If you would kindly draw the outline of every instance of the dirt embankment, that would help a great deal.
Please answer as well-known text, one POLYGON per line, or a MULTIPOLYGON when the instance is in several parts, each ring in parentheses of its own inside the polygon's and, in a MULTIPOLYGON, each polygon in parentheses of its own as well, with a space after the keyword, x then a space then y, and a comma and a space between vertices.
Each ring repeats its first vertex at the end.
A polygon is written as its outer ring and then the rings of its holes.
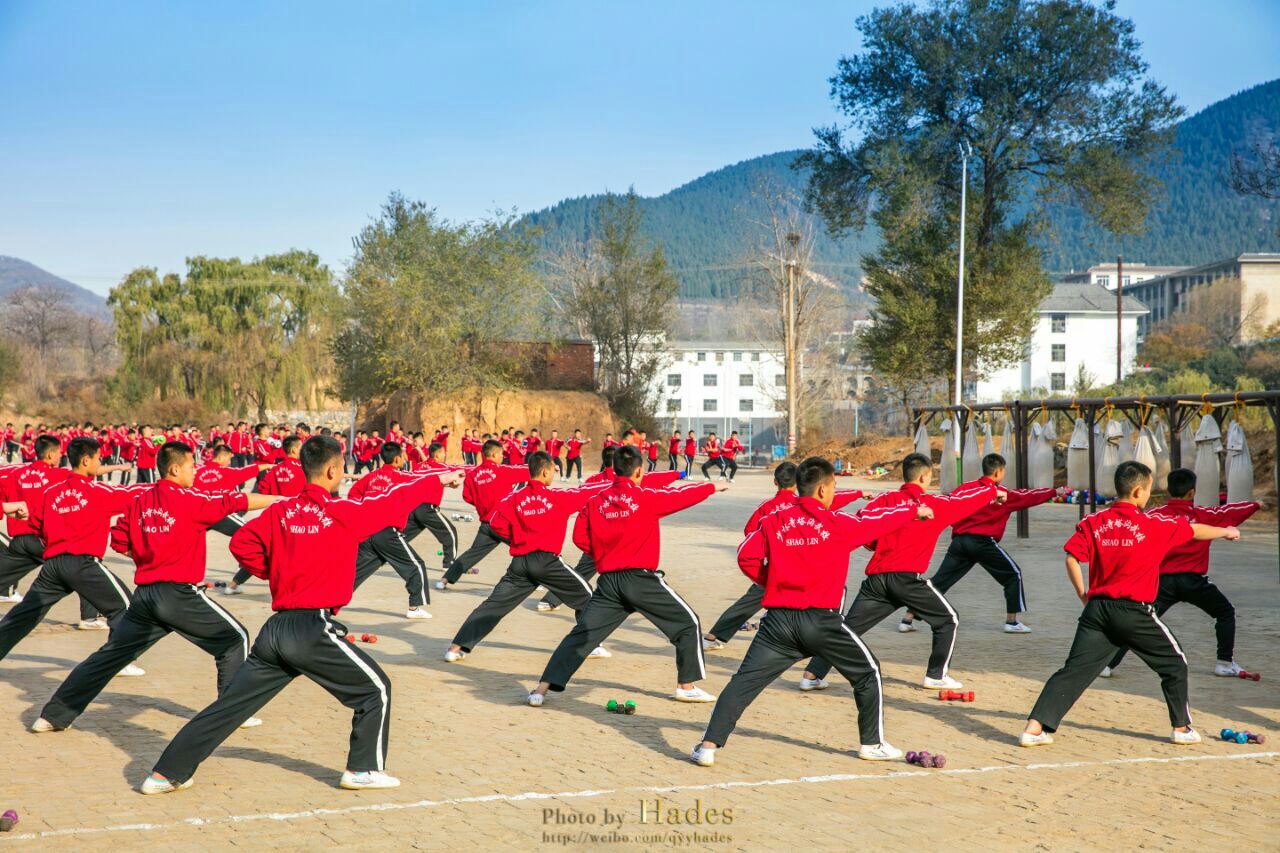
MULTIPOLYGON (((565 439, 578 428, 592 441, 583 457, 588 460, 595 457, 606 433, 618 433, 619 423, 602 397, 590 392, 541 390, 506 390, 464 393, 450 398, 427 398, 418 394, 399 392, 390 398, 383 409, 384 421, 379 427, 384 430, 391 421, 399 421, 404 430, 410 432, 420 430, 431 435, 442 425, 448 425, 453 435, 460 436, 464 429, 473 428, 493 434, 511 426, 526 431, 536 427, 544 440, 554 428, 565 439)), ((461 461, 459 441, 449 442, 448 460, 461 461)))

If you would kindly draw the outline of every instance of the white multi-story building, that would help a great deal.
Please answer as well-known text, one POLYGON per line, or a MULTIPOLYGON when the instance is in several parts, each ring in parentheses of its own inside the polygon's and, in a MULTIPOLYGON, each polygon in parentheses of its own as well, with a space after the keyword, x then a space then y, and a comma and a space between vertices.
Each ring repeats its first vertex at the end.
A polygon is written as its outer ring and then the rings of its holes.
POLYGON ((692 429, 701 437, 714 430, 721 437, 736 429, 743 443, 757 449, 777 443, 776 436, 785 433, 785 370, 782 350, 764 345, 741 342, 699 342, 671 341, 665 346, 669 359, 656 374, 653 388, 658 418, 667 431, 676 427, 683 433, 692 429))
MULTIPOLYGON (((1036 390, 1058 395, 1069 393, 1082 372, 1095 384, 1109 384, 1115 377, 1117 319, 1115 295, 1100 284, 1059 282, 1039 307, 1039 318, 1028 344, 1024 360, 1018 365, 997 371, 976 385, 977 402, 992 402, 1019 397, 1036 390)), ((1137 351, 1138 319, 1149 311, 1140 301, 1126 295, 1123 302, 1122 325, 1122 371, 1125 376, 1132 371, 1137 351)))
POLYGON ((1125 288, 1143 281, 1181 271, 1185 267, 1175 266, 1149 266, 1143 263, 1126 261, 1118 265, 1114 263, 1105 263, 1093 266, 1082 272, 1073 272, 1062 276, 1061 281, 1070 284, 1078 284, 1087 283, 1101 286, 1113 291, 1121 279, 1125 288))

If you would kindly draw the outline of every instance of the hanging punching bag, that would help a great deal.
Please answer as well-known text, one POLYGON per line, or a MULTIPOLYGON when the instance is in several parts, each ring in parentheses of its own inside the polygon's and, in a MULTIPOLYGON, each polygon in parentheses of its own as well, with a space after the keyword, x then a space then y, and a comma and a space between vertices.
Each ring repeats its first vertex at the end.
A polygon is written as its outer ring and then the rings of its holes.
POLYGON ((943 435, 943 449, 941 454, 939 487, 942 494, 948 494, 956 488, 957 480, 955 446, 955 437, 953 431, 957 426, 953 419, 948 418, 939 425, 943 435))
POLYGON ((1228 428, 1226 439, 1227 463, 1226 479, 1227 483, 1227 499, 1230 503, 1253 501, 1254 475, 1253 465, 1246 435, 1240 423, 1233 419, 1228 428))
POLYGON ((1087 490, 1089 486, 1089 472, 1088 459, 1089 431, 1085 420, 1081 417, 1076 417, 1069 441, 1067 453, 1067 487, 1076 490, 1087 490))
POLYGON ((925 425, 922 421, 915 434, 914 443, 914 452, 924 456, 929 459, 932 459, 931 450, 928 432, 925 425))
POLYGON ((1195 504, 1201 506, 1217 506, 1220 502, 1221 472, 1219 455, 1222 449, 1221 432, 1216 420, 1210 415, 1201 416, 1201 421, 1194 435, 1196 450, 1194 460, 1194 468, 1196 475, 1196 487, 1195 504))
POLYGON ((1000 444, 1000 453, 1006 460, 1006 476, 1005 481, 1012 486, 1017 486, 1017 452, 1015 436, 1012 424, 1013 419, 1011 415, 1005 418, 1000 444))
POLYGON ((963 481, 967 482, 976 479, 981 476, 981 460, 976 419, 971 415, 965 437, 962 458, 962 467, 961 476, 963 481))

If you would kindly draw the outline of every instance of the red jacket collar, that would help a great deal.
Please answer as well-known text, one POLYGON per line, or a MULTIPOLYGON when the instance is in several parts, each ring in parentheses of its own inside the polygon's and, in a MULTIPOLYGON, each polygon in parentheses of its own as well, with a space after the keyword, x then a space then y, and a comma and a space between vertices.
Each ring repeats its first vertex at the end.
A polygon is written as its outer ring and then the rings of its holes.
POLYGON ((901 491, 909 493, 913 498, 918 498, 925 492, 919 484, 912 482, 910 483, 904 483, 900 490, 901 491))
POLYGON ((299 495, 301 497, 306 497, 318 503, 328 503, 333 497, 327 490, 317 484, 307 483, 303 487, 299 495))

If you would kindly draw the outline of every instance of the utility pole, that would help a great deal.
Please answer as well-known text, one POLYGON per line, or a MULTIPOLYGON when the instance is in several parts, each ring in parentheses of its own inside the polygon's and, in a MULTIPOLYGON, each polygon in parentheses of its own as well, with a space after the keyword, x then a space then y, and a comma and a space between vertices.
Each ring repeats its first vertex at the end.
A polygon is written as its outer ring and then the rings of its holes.
POLYGON ((1116 302, 1116 320, 1117 324, 1116 353, 1116 383, 1118 384, 1122 381, 1123 353, 1122 334, 1123 324, 1123 301, 1122 290, 1123 286, 1122 267, 1122 256, 1117 255, 1116 302))
POLYGON ((788 429, 787 446, 788 454, 795 453, 797 438, 797 413, 798 375, 797 367, 798 349, 796 338, 795 269, 797 265, 797 248, 802 236, 795 232, 788 232, 785 238, 790 247, 790 251, 785 261, 786 285, 786 322, 784 347, 785 353, 785 374, 787 390, 787 409, 788 429))
MULTIPOLYGON (((960 145, 960 153, 962 164, 962 173, 959 242, 957 318, 955 362, 955 375, 954 404, 959 407, 963 402, 963 350, 964 286, 965 254, 965 228, 967 209, 967 161, 972 153, 970 144, 965 142, 960 145)), ((955 464, 957 472, 956 484, 964 481, 964 473, 962 469, 962 431, 957 427, 955 431, 955 464)), ((958 424, 958 412, 953 422, 958 424)))

